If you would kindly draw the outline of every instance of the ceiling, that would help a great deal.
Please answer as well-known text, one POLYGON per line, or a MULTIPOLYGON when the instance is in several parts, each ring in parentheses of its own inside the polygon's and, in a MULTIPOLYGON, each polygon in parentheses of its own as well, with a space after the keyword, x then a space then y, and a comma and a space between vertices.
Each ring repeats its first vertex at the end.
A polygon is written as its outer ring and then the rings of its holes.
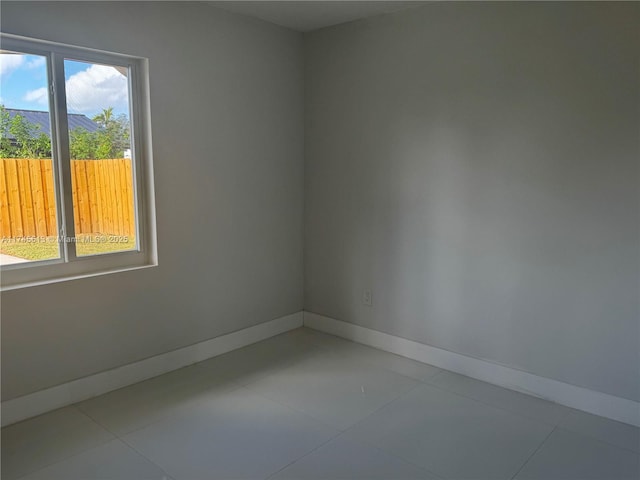
POLYGON ((301 32, 306 32, 375 15, 397 11, 419 5, 423 1, 372 1, 368 0, 350 1, 267 1, 209 1, 210 4, 228 11, 257 18, 301 32))

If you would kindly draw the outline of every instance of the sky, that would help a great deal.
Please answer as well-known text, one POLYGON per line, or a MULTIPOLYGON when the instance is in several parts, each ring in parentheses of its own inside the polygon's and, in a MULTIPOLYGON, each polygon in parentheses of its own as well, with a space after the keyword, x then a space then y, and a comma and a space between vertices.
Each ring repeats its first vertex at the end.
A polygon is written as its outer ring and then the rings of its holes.
MULTIPOLYGON (((126 76, 117 71, 114 67, 80 62, 71 60, 64 60, 68 112, 84 114, 91 118, 108 107, 113 107, 115 115, 122 114, 128 115, 128 84, 126 76)), ((41 56, 17 54, 0 54, 0 103, 7 108, 27 109, 45 111, 49 111, 46 66, 45 58, 41 56)))

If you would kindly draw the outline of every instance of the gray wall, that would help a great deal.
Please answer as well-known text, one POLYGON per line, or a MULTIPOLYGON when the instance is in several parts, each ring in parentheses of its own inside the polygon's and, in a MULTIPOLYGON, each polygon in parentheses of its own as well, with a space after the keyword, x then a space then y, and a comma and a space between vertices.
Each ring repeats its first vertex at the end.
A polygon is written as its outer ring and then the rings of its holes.
POLYGON ((447 2, 313 32, 305 37, 305 306, 307 310, 475 357, 633 400, 640 400, 639 274, 640 270, 639 207, 640 4, 555 4, 549 3, 455 4, 447 2), (373 307, 365 307, 360 300, 365 287, 373 290, 373 307))
MULTIPOLYGON (((634 400, 640 400, 639 251, 639 39, 636 31, 640 5, 520 4, 435 4, 410 11, 327 29, 306 36, 305 307, 309 310, 422 342, 634 400), (361 305, 362 289, 373 289, 374 307, 361 305)), ((149 57, 160 267, 2 293, 2 396, 5 400, 288 314, 302 309, 303 92, 301 35, 196 4, 143 3, 40 4, 1 2, 2 31, 149 57)))
POLYGON ((158 234, 159 267, 2 293, 2 400, 8 399, 299 311, 302 307, 303 67, 301 35, 269 24, 230 14, 202 4, 136 3, 41 4, 1 2, 1 31, 147 57, 149 61, 158 234))

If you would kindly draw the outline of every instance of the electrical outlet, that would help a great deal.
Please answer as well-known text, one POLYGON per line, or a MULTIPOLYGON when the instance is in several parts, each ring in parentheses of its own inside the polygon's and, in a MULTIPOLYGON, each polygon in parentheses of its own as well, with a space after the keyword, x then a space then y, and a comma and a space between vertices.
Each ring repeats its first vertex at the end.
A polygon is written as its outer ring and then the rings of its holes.
POLYGON ((372 291, 369 289, 365 289, 363 292, 363 296, 362 298, 363 304, 368 306, 372 306, 372 291))

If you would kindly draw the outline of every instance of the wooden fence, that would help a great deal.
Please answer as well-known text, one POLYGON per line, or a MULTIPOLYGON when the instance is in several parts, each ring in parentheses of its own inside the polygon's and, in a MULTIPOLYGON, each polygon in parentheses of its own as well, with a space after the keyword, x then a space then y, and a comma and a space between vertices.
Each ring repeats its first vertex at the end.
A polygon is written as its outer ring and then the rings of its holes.
MULTIPOLYGON (((106 159, 104 160, 71 160, 71 166, 74 221, 76 234, 88 234, 135 235, 135 218, 131 159, 106 159)), ((51 159, 0 159, 0 236, 4 238, 57 236, 55 197, 52 164, 51 159)))

